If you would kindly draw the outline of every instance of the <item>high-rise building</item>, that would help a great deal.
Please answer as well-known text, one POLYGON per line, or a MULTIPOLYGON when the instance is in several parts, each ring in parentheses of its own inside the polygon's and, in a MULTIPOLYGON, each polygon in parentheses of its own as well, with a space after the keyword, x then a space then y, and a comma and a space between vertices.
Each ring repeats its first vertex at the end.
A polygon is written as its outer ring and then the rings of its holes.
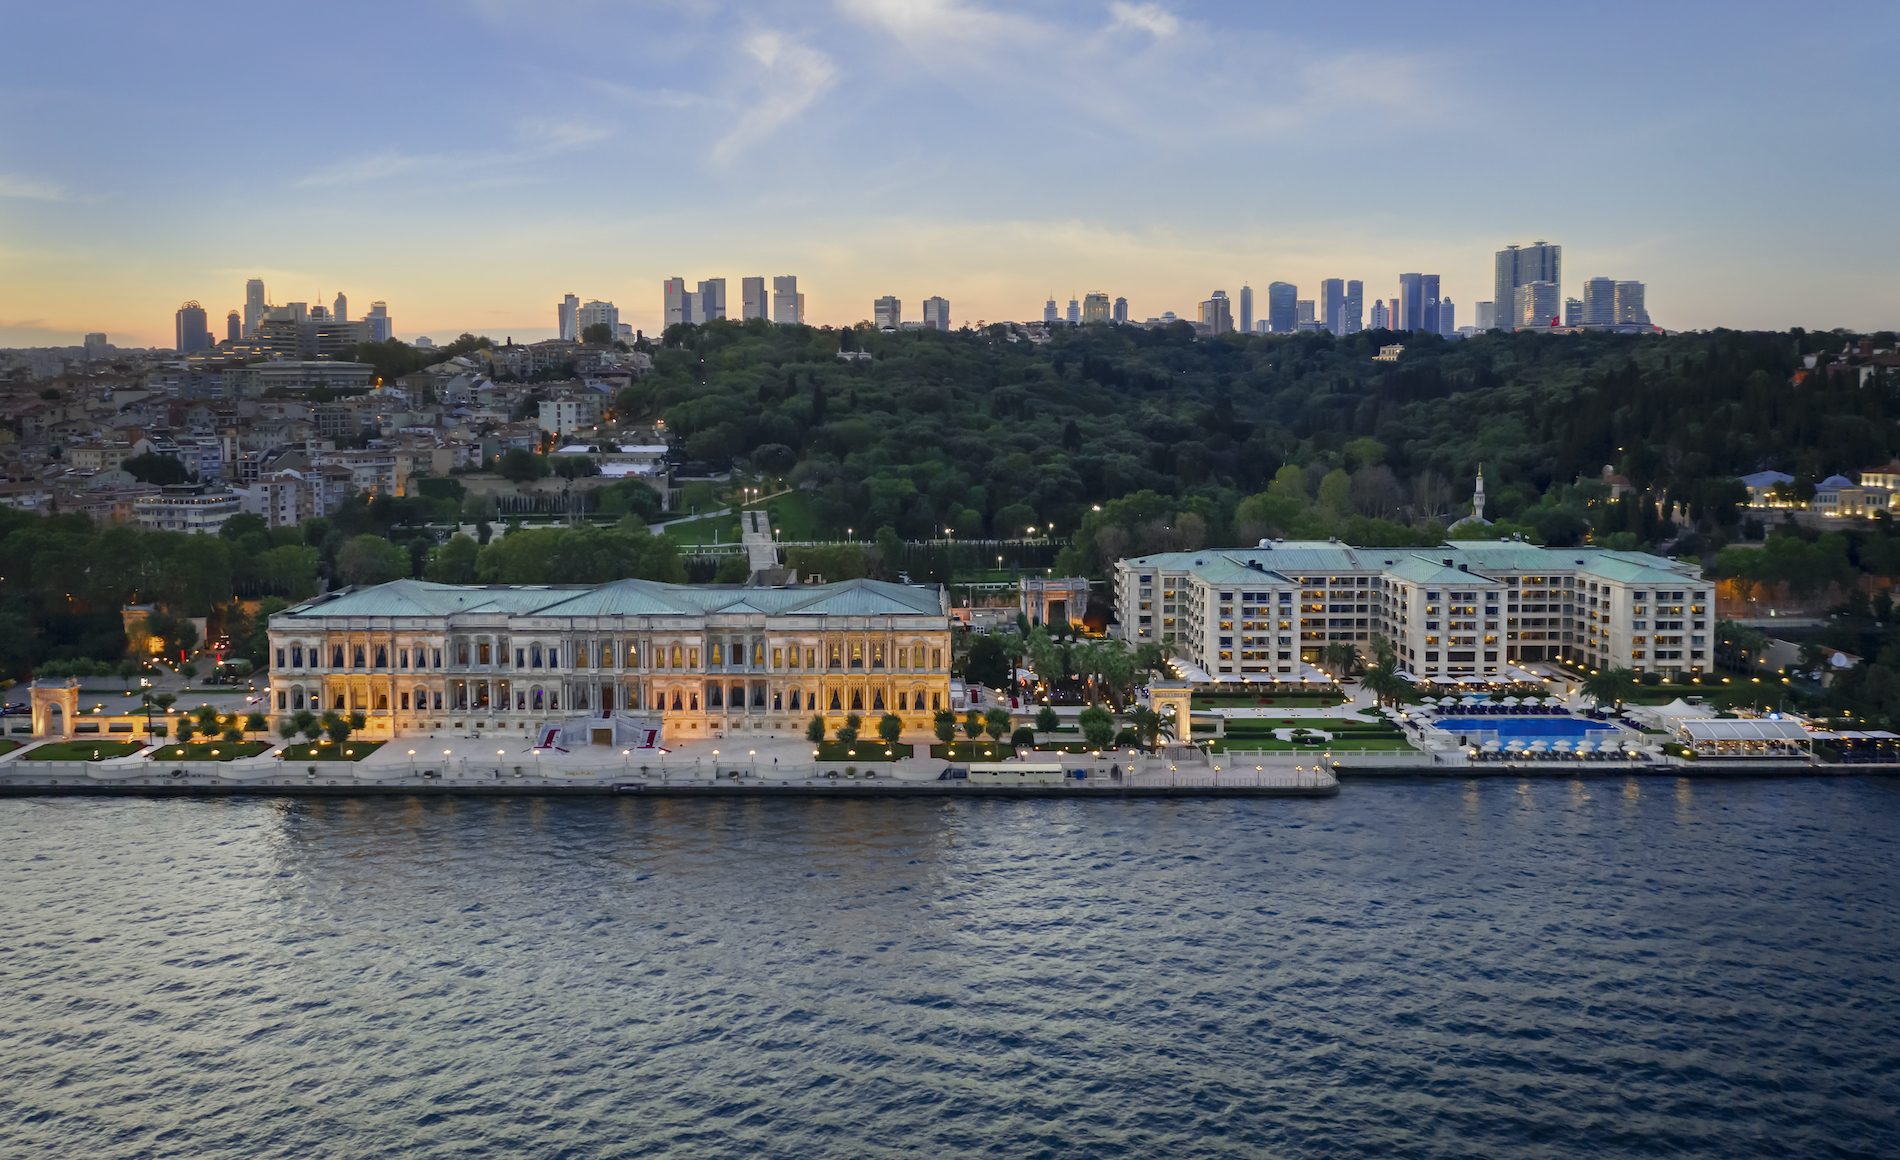
POLYGON ((1268 288, 1268 316, 1269 328, 1272 333, 1292 333, 1298 330, 1297 285, 1281 282, 1272 282, 1268 288))
POLYGON ((557 306, 558 337, 562 340, 573 341, 578 339, 577 313, 580 303, 577 297, 569 292, 557 306))
POLYGON ((1652 326, 1645 304, 1645 284, 1634 281, 1620 281, 1615 284, 1615 312, 1617 325, 1652 326))
POLYGON ((1107 294, 1102 292, 1090 292, 1084 296, 1081 320, 1085 322, 1106 322, 1110 320, 1111 303, 1107 294))
POLYGON ((775 276, 773 280, 772 317, 774 322, 783 325, 796 325, 804 322, 803 297, 798 290, 796 276, 775 276))
POLYGON ((1200 321, 1210 327, 1212 335, 1218 336, 1232 331, 1234 327, 1231 302, 1224 290, 1215 290, 1209 299, 1200 304, 1200 321))
POLYGON ((1513 328, 1534 327, 1547 327, 1559 324, 1560 318, 1559 286, 1554 282, 1536 280, 1517 287, 1514 292, 1513 328))
POLYGON ((742 320, 761 319, 769 319, 769 300, 765 286, 765 279, 761 277, 742 277, 742 320))
POLYGON ((1432 333, 1441 333, 1439 326, 1439 290, 1440 276, 1435 274, 1407 273, 1400 276, 1401 288, 1396 328, 1407 331, 1423 330, 1432 333))
POLYGON ((85 358, 90 361, 100 361, 109 357, 108 342, 108 336, 104 333, 88 333, 84 338, 85 358))
POLYGON ((1080 325, 1081 319, 1079 300, 1073 297, 1069 300, 1066 319, 1071 325, 1080 325))
POLYGON ((1581 324, 1587 326, 1610 326, 1616 323, 1615 294, 1616 281, 1606 277, 1587 279, 1583 286, 1581 324))
POLYGON ((1356 280, 1348 280, 1345 284, 1345 291, 1341 309, 1342 311, 1341 322, 1344 334, 1352 334, 1360 332, 1363 328, 1364 311, 1363 300, 1363 282, 1356 280))
POLYGON ((618 332, 619 321, 617 307, 611 302, 590 300, 575 311, 576 338, 583 337, 589 327, 603 324, 608 327, 609 343, 618 332))
POLYGON ((340 292, 335 297, 331 313, 333 322, 349 322, 347 297, 344 293, 340 292))
POLYGON ((386 303, 382 301, 376 301, 371 304, 370 310, 364 321, 368 323, 371 341, 385 342, 393 336, 393 322, 389 315, 386 303))
POLYGON ((1115 323, 1126 323, 1128 319, 1128 305, 1125 297, 1117 297, 1114 301, 1112 318, 1115 323))
POLYGON ((243 327, 242 316, 238 310, 234 309, 228 312, 226 322, 226 341, 235 344, 243 341, 243 327))
POLYGON ((1573 297, 1566 297, 1563 302, 1563 318, 1565 327, 1578 327, 1582 325, 1583 315, 1583 300, 1573 297))
POLYGON ((1496 320, 1495 303, 1488 301, 1482 301, 1475 304, 1474 311, 1475 330, 1481 333, 1495 328, 1497 324, 1496 320))
POLYGON ((1297 321, 1303 328, 1308 324, 1316 323, 1316 301, 1308 299, 1296 300, 1297 314, 1297 321))
POLYGON ((1400 330, 1400 299, 1394 298, 1387 301, 1387 317, 1388 329, 1400 330))
POLYGON ((1323 322, 1325 328, 1335 335, 1346 334, 1342 317, 1345 299, 1345 285, 1342 279, 1331 278, 1322 280, 1318 302, 1320 313, 1319 320, 1323 322))
POLYGON ((1250 285, 1244 284, 1240 296, 1240 308, 1239 329, 1242 333, 1251 334, 1254 330, 1254 296, 1250 285))
POLYGON ((663 285, 664 305, 663 326, 667 327, 691 322, 693 309, 688 300, 688 294, 685 281, 681 276, 665 279, 663 285))
POLYGON ((1060 319, 1057 301, 1051 296, 1045 304, 1044 315, 1044 323, 1055 323, 1060 319))
POLYGON ((1534 281, 1542 281, 1561 287, 1561 246, 1539 241, 1528 247, 1513 244, 1496 253, 1494 271, 1494 303, 1510 313, 1503 325, 1507 330, 1519 325, 1516 308, 1518 288, 1534 281))
POLYGON ((246 293, 244 311, 244 336, 248 338, 255 335, 258 324, 262 321, 267 304, 264 283, 261 279, 249 279, 246 284, 246 293))
POLYGON ((1437 333, 1447 337, 1457 336, 1457 329, 1455 323, 1455 305, 1449 298, 1441 298, 1438 303, 1437 310, 1437 324, 1439 328, 1437 333))
POLYGON ((175 315, 176 351, 185 354, 206 349, 213 345, 207 325, 207 317, 204 309, 196 300, 184 302, 175 315))
POLYGON ((939 295, 923 300, 923 324, 925 328, 946 332, 951 329, 950 310, 950 303, 939 295))
POLYGON ((901 302, 896 296, 885 296, 874 300, 873 322, 878 329, 895 328, 901 324, 901 302))
POLYGON ((694 315, 693 322, 702 324, 727 317, 726 278, 716 278, 699 282, 693 299, 694 315))
POLYGON ((1387 329, 1391 328, 1387 307, 1384 299, 1375 299, 1371 309, 1369 324, 1369 328, 1374 330, 1387 329))

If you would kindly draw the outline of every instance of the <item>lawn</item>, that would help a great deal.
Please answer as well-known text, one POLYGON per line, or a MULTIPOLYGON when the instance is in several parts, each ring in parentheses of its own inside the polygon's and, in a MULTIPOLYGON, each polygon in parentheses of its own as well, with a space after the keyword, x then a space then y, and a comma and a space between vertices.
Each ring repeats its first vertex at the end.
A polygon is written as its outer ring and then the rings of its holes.
POLYGON ((1396 732, 1396 727, 1385 721, 1354 717, 1341 719, 1327 718, 1248 718, 1228 719, 1225 732, 1230 735, 1237 734, 1270 733, 1273 729, 1296 728, 1327 732, 1356 731, 1396 732))
POLYGON ((766 506, 772 525, 777 531, 779 540, 791 542, 811 541, 817 537, 817 527, 808 509, 806 493, 794 491, 789 494, 779 496, 766 500, 766 506))
POLYGON ((736 546, 740 543, 738 515, 730 513, 722 516, 699 518, 667 527, 662 532, 681 546, 736 546))
POLYGON ((851 760, 864 761, 892 761, 912 756, 913 747, 902 743, 888 745, 875 737, 856 741, 849 744, 833 740, 818 743, 819 755, 817 760, 830 762, 851 760), (886 750, 892 751, 887 757, 886 750))
POLYGON ((282 758, 286 761, 361 761, 386 743, 352 740, 340 746, 330 742, 290 745, 283 747, 282 758))
POLYGON ((184 745, 162 745, 151 754, 151 759, 157 761, 228 761, 257 755, 272 749, 272 743, 265 741, 248 741, 239 743, 219 742, 191 742, 184 745))
POLYGON ((1341 694, 1314 692, 1239 693, 1195 694, 1191 699, 1191 709, 1202 709, 1248 707, 1313 707, 1328 708, 1344 703, 1346 698, 1341 694))
POLYGON ((133 741, 93 741, 76 740, 60 742, 48 742, 35 747, 23 755, 21 760, 55 760, 59 761, 100 760, 121 757, 138 751, 144 747, 142 743, 133 741))
POLYGON ((8 740, 0 740, 0 755, 4 755, 20 747, 24 743, 8 740))
POLYGON ((1343 738, 1323 743, 1299 745, 1270 738, 1259 739, 1250 737, 1229 739, 1213 742, 1209 747, 1211 752, 1226 753, 1230 747, 1242 751, 1348 753, 1361 750, 1414 752, 1416 747, 1400 737, 1343 738))

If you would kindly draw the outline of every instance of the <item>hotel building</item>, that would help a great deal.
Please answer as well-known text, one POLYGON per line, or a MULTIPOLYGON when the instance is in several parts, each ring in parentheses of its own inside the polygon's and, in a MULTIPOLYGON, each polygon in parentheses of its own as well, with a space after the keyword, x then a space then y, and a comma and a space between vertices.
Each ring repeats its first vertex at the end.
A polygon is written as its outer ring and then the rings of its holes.
POLYGON ((1434 548, 1357 548, 1329 541, 1263 541, 1258 548, 1168 553, 1125 559, 1114 570, 1120 636, 1132 644, 1172 643, 1178 654, 1217 680, 1296 680, 1300 662, 1315 663, 1328 642, 1349 642, 1368 655, 1374 634, 1391 640, 1404 670, 1425 681, 1479 682, 1509 680, 1507 665, 1560 660, 1673 675, 1706 671, 1712 658, 1713 588, 1695 565, 1648 554, 1590 548, 1543 548, 1515 541, 1457 541, 1434 548))
POLYGON ((801 735, 813 714, 823 714, 831 731, 856 711, 869 737, 886 711, 902 718, 905 738, 929 739, 935 710, 951 708, 949 609, 942 589, 865 580, 779 587, 668 584, 630 578, 598 586, 458 586, 407 580, 320 597, 270 617, 270 706, 278 721, 301 710, 365 713, 368 737, 474 732, 532 736, 539 725, 619 712, 660 720, 667 743, 723 736, 801 735))

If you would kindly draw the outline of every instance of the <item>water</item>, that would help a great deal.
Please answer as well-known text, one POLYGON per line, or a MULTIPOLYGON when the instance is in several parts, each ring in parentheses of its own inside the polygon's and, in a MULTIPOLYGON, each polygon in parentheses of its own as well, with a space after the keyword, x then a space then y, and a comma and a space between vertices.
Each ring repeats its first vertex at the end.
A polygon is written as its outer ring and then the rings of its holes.
POLYGON ((1889 781, 1486 780, 1348 784, 1336 800, 1017 803, 603 800, 0 800, 0 1158, 861 1157, 1893 1157, 1900 1154, 1900 1027, 1892 873, 1900 847, 1900 783, 1889 781))
POLYGON ((1434 722, 1436 728, 1451 733, 1496 733, 1500 740, 1521 739, 1529 740, 1580 739, 1594 732, 1614 732, 1614 726, 1604 725, 1576 718, 1558 717, 1536 717, 1516 718, 1502 716, 1494 717, 1439 719, 1434 722))

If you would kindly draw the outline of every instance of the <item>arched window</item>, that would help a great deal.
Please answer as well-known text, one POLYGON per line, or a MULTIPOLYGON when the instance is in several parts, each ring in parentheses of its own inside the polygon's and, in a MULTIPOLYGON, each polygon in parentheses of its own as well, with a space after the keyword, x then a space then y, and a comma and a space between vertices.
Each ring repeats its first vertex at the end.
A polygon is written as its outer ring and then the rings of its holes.
POLYGON ((688 694, 689 706, 690 711, 700 711, 700 695, 696 690, 688 694))
POLYGON ((380 669, 385 669, 389 667, 388 658, 388 651, 386 646, 379 645, 376 651, 376 667, 380 669))
POLYGON ((415 668, 422 669, 427 667, 427 649, 423 642, 417 641, 412 648, 415 668))
POLYGON ((377 700, 376 708, 381 711, 386 711, 390 708, 387 693, 384 694, 379 694, 377 700))
POLYGON ((672 692, 671 708, 675 711, 680 711, 683 707, 681 690, 676 687, 672 692))
POLYGON ((783 710, 783 693, 775 690, 772 696, 772 702, 771 707, 774 712, 783 710))
POLYGON ((840 711, 842 708, 838 691, 834 689, 830 699, 830 711, 840 711))
POLYGON ((795 712, 801 710, 801 691, 795 688, 790 691, 789 698, 789 709, 795 712))
POLYGON ((851 710, 860 712, 863 708, 861 690, 853 690, 851 696, 851 710))
POLYGON ((300 686, 294 686, 291 691, 291 708, 294 710, 303 710, 305 707, 305 690, 300 686))
POLYGON ((682 646, 676 643, 671 646, 671 667, 677 669, 682 667, 682 646))
POLYGON ((873 691, 873 700, 872 709, 875 711, 881 711, 885 709, 885 704, 881 687, 873 691))
POLYGON ((558 690, 550 689, 548 694, 549 702, 549 711, 559 711, 559 697, 558 690))
POLYGON ((428 694, 427 690, 421 687, 417 687, 414 692, 414 705, 416 710, 420 711, 427 708, 428 704, 428 694))
POLYGON ((544 707, 544 691, 540 686, 536 686, 532 689, 531 698, 531 702, 532 710, 537 713, 542 711, 544 707))
POLYGON ((912 711, 917 712, 923 712, 925 704, 925 692, 921 687, 913 690, 911 698, 912 711))

